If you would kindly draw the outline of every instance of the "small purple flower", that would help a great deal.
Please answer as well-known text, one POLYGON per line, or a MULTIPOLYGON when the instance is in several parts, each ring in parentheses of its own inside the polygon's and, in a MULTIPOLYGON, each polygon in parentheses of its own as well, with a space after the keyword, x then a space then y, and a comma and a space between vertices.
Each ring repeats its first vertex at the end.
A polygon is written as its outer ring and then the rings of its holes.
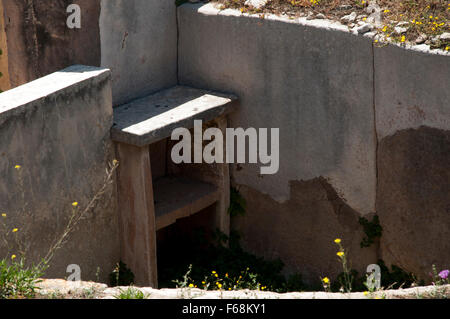
POLYGON ((443 270, 438 274, 441 279, 447 279, 449 275, 450 271, 448 270, 443 270))

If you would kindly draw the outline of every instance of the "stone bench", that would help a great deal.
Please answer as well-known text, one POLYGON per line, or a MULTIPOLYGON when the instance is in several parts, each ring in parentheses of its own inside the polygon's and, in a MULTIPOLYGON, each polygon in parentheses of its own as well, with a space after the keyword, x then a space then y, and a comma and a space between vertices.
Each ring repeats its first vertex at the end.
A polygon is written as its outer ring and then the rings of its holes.
POLYGON ((114 122, 111 132, 111 137, 116 143, 116 154, 120 164, 117 171, 118 182, 119 216, 121 243, 121 258, 135 274, 135 285, 157 287, 156 236, 156 231, 175 223, 178 219, 190 216, 209 206, 215 205, 215 227, 227 234, 229 233, 229 216, 227 212, 229 204, 229 172, 227 164, 210 164, 208 170, 214 171, 204 175, 201 170, 189 169, 188 177, 178 174, 163 176, 153 179, 150 155, 150 146, 170 137, 173 130, 180 127, 189 129, 193 128, 194 120, 202 120, 204 124, 213 121, 224 131, 227 125, 226 115, 233 110, 237 99, 234 95, 219 93, 182 86, 176 86, 114 108, 114 122))

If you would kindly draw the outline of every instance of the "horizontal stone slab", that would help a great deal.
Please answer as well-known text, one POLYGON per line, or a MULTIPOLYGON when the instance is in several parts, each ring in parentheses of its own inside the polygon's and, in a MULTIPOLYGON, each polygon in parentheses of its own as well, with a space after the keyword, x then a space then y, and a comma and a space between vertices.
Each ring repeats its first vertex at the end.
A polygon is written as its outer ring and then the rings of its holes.
POLYGON ((193 127, 194 120, 200 120, 207 122, 231 111, 237 97, 231 94, 226 94, 193 88, 185 86, 176 86, 171 88, 131 102, 115 108, 114 111, 114 124, 111 131, 111 136, 114 141, 140 146, 151 144, 165 138, 169 137, 174 129, 181 127, 189 129, 193 127))
POLYGON ((213 204, 219 200, 219 191, 217 187, 211 184, 195 180, 179 177, 162 177, 153 184, 154 191, 156 230, 161 229, 175 223, 178 219, 190 216, 213 204))

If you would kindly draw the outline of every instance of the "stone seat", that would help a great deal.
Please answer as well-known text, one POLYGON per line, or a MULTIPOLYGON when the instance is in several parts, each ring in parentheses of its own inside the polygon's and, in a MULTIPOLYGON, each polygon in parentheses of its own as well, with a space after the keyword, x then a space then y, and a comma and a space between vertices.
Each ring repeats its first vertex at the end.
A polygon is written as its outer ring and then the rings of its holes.
POLYGON ((177 86, 131 102, 118 107, 114 109, 114 123, 111 132, 111 136, 114 141, 139 146, 147 145, 169 137, 175 128, 182 127, 189 129, 193 127, 194 120, 203 120, 204 123, 228 113, 232 110, 233 101, 237 99, 234 95, 215 92, 197 89, 185 86, 177 86))
POLYGON ((174 223, 179 219, 195 214, 209 207, 214 216, 212 226, 226 234, 229 234, 229 215, 227 211, 229 204, 229 169, 227 163, 201 164, 178 166, 170 161, 166 148, 169 143, 163 141, 171 136, 173 130, 177 128, 193 129, 195 120, 202 120, 205 124, 209 122, 217 127, 224 133, 227 126, 226 115, 234 109, 236 96, 183 86, 175 86, 170 88, 114 108, 114 121, 111 130, 111 137, 116 146, 116 155, 119 161, 117 172, 117 187, 119 203, 119 218, 121 245, 121 258, 135 274, 135 285, 157 287, 156 238, 157 231, 174 223), (155 156, 155 163, 163 163, 165 168, 163 175, 159 169, 153 174, 158 177, 153 180, 153 175, 150 156, 150 145, 155 148, 162 144, 166 145, 163 150, 157 148, 158 152, 153 152, 151 156, 155 156), (175 171, 169 173, 169 168, 175 171))

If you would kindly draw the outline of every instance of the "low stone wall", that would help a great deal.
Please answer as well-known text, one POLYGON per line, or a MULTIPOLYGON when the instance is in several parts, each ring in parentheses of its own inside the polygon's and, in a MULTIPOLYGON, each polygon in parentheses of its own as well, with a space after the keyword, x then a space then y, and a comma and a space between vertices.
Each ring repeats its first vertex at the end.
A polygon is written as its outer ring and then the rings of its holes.
POLYGON ((261 176, 256 165, 233 165, 233 180, 247 201, 247 215, 233 220, 234 228, 241 231, 245 248, 266 257, 280 257, 285 263, 287 272, 301 272, 309 282, 317 282, 319 276, 334 276, 341 271, 333 239, 339 236, 350 252, 353 268, 363 273, 366 266, 382 257, 426 279, 433 263, 446 267, 450 262, 448 245, 449 215, 447 198, 449 191, 448 178, 450 155, 448 151, 449 105, 448 79, 450 60, 448 56, 400 48, 393 45, 377 48, 370 37, 351 34, 341 24, 323 20, 290 19, 268 15, 264 18, 245 15, 236 10, 217 10, 212 4, 202 5, 185 4, 178 9, 179 33, 179 80, 181 84, 232 92, 240 97, 241 107, 231 118, 230 127, 280 127, 280 170, 277 174, 261 176), (377 242, 369 248, 360 248, 360 241, 364 235, 358 221, 360 216, 370 217, 377 211, 384 229, 380 249, 377 242), (387 142, 391 135, 409 128, 418 129, 417 133, 406 131, 399 141, 387 142), (397 155, 401 150, 409 158, 397 155), (431 232, 433 241, 427 242, 431 232), (426 164, 417 164, 427 158, 426 164), (417 255, 413 251, 423 251, 417 255))
POLYGON ((144 96, 157 91, 177 84, 177 30, 175 1, 162 0, 101 0, 101 12, 99 20, 101 45, 101 66, 112 70, 113 106, 128 102, 135 98, 144 96))
MULTIPOLYGON (((355 293, 330 293, 321 291, 278 293, 273 292, 256 290, 210 291, 194 288, 162 289, 157 289, 142 287, 132 287, 144 294, 145 299, 245 299, 343 299, 444 299, 450 297, 450 285, 443 285, 441 286, 428 286, 394 290, 381 290, 371 293, 353 292, 355 293)), ((130 287, 107 287, 106 285, 93 282, 79 282, 60 280, 45 280, 38 284, 37 298, 54 299, 117 299, 123 291, 127 291, 130 287)))
MULTIPOLYGON (((7 237, 10 247, 6 247, 2 239, 0 243, 0 256, 9 258, 13 254, 20 256, 21 249, 28 249, 27 255, 28 261, 39 261, 65 229, 75 201, 79 203, 78 209, 83 210, 102 185, 108 163, 114 159, 114 152, 110 138, 110 129, 112 125, 112 106, 110 76, 109 70, 90 67, 74 66, 0 94, 0 204, 1 220, 6 226, 1 235, 9 232, 7 237), (10 233, 15 228, 19 228, 16 233, 10 233), (19 244, 15 240, 16 234, 19 244)), ((109 186, 103 197, 69 237, 67 243, 56 253, 46 276, 61 278, 68 276, 66 269, 69 264, 78 264, 81 268, 81 278, 106 281, 115 264, 119 259, 117 208, 115 187, 109 186)))

